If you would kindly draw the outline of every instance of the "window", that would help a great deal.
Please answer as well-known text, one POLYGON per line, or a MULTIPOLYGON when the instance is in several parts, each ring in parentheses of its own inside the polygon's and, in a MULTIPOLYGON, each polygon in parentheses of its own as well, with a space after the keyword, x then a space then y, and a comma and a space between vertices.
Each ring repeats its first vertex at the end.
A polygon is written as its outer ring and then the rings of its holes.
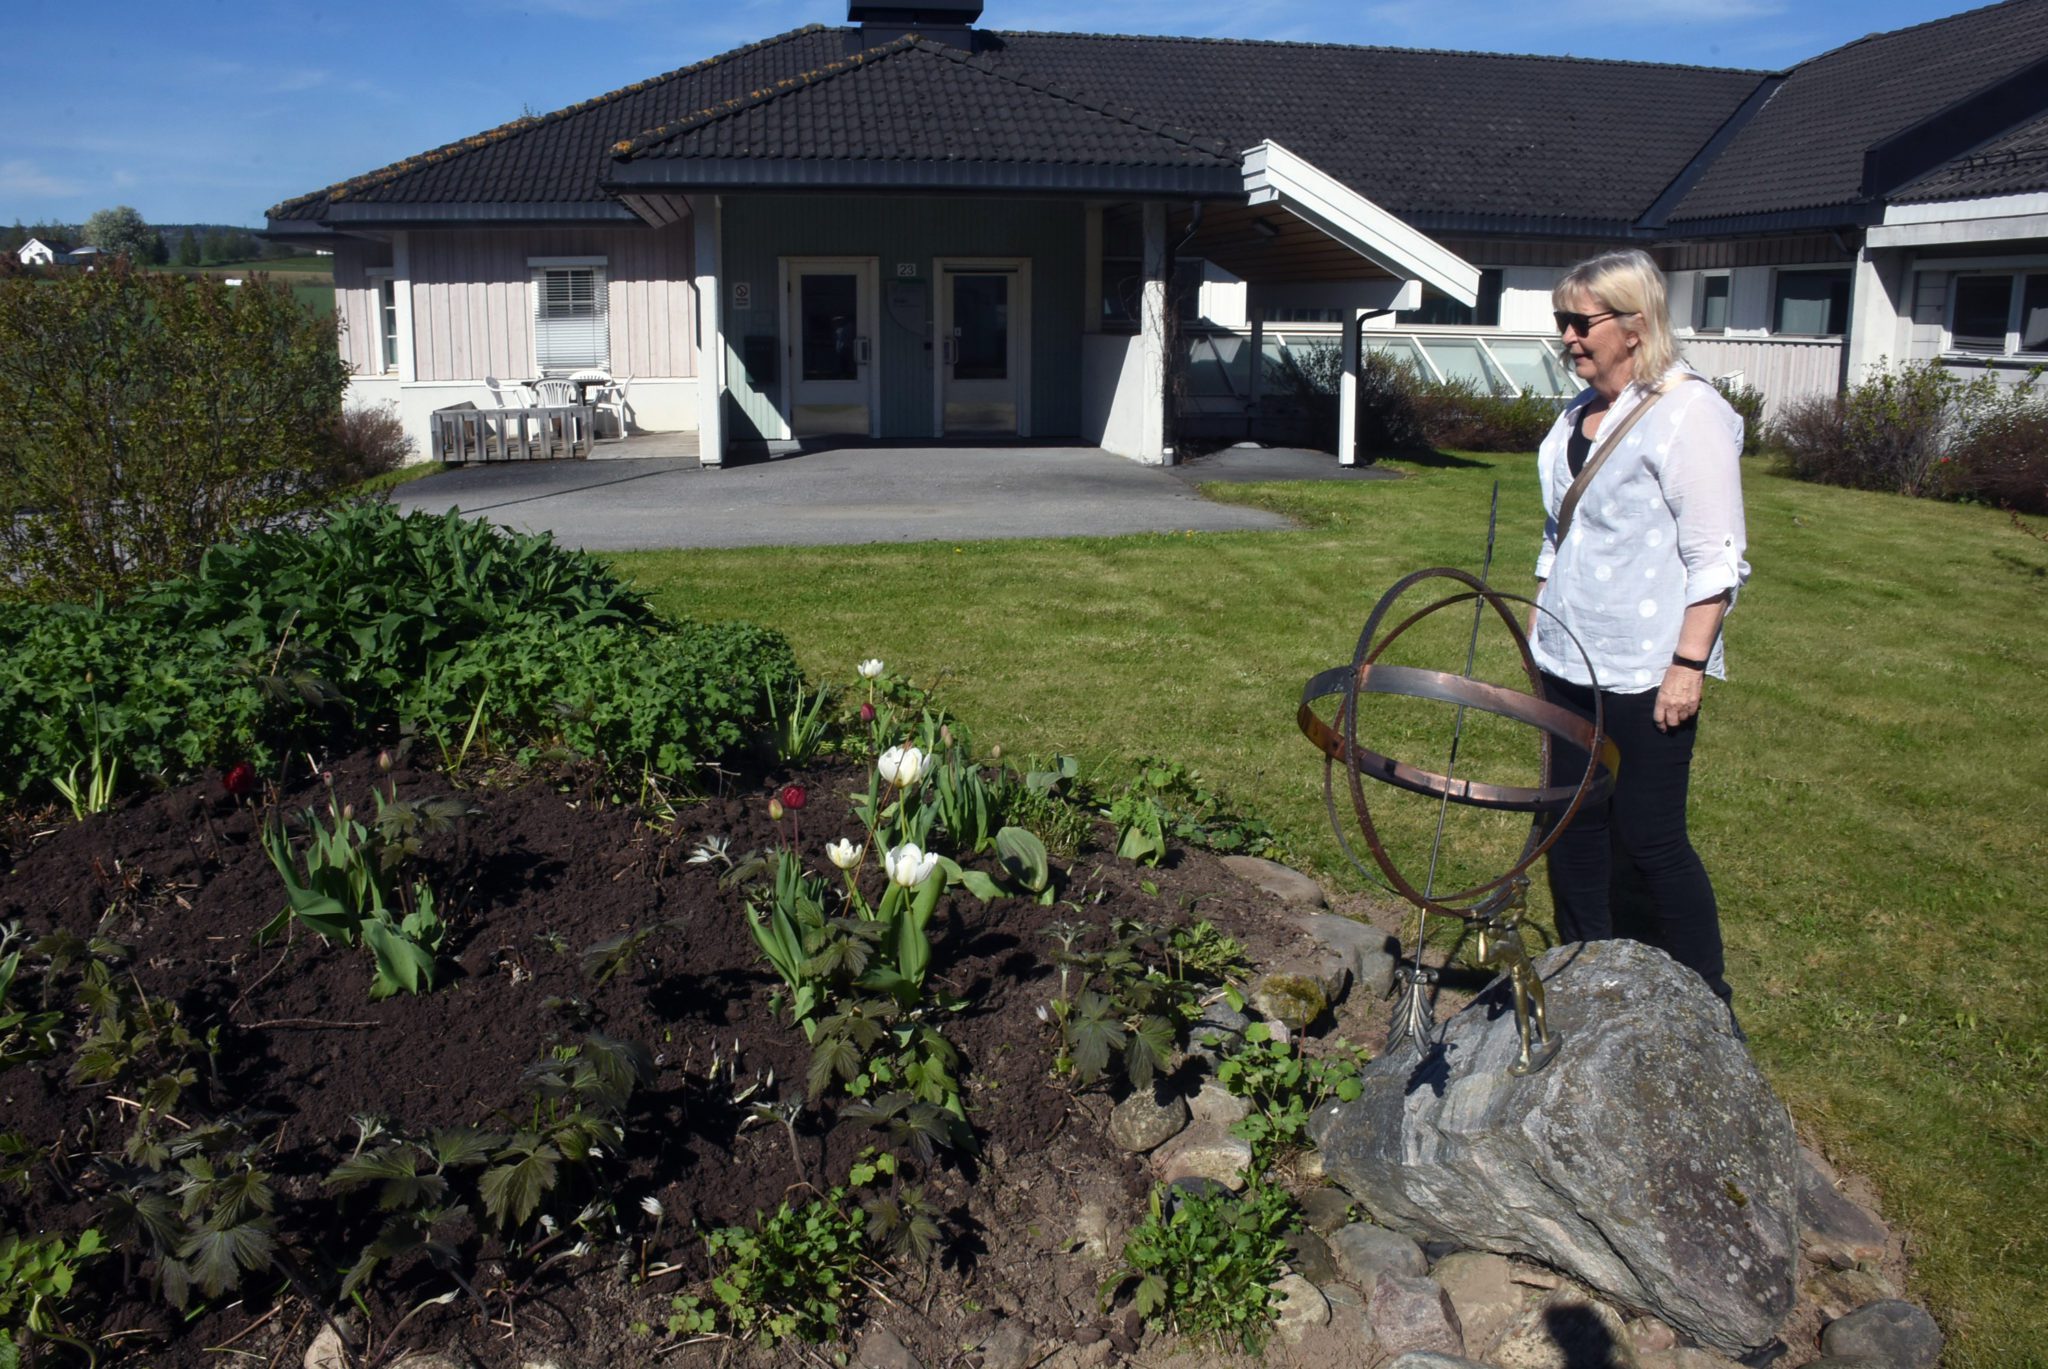
POLYGON ((1798 270, 1777 272, 1772 315, 1774 333, 1823 336, 1843 334, 1846 330, 1849 305, 1851 274, 1846 270, 1798 270))
POLYGON ((1421 306, 1414 310, 1398 311, 1394 317, 1398 324, 1498 327, 1503 283, 1503 270, 1495 268, 1482 269, 1476 306, 1466 306, 1425 283, 1421 306))
POLYGON ((387 373, 399 370, 398 335, 398 313, 396 283, 392 277, 386 277, 379 282, 379 313, 382 367, 387 373))
POLYGON ((2048 274, 2001 273, 1958 275, 1954 281, 1950 327, 1951 347, 1955 351, 1986 355, 2048 352, 2048 274))
POLYGON ((564 374, 582 369, 609 369, 608 322, 604 266, 600 263, 573 262, 561 264, 538 264, 533 277, 535 289, 535 352, 537 365, 543 374, 564 374))
MULTIPOLYGON (((1105 323, 1136 326, 1144 282, 1142 257, 1104 257, 1101 264, 1102 318, 1105 323)), ((1191 324, 1200 320, 1200 292, 1206 269, 1205 261, 1195 256, 1175 259, 1171 291, 1179 321, 1191 324)))
POLYGON ((1695 303, 1695 328, 1701 332, 1724 332, 1728 325, 1731 278, 1727 273, 1699 275, 1695 303))

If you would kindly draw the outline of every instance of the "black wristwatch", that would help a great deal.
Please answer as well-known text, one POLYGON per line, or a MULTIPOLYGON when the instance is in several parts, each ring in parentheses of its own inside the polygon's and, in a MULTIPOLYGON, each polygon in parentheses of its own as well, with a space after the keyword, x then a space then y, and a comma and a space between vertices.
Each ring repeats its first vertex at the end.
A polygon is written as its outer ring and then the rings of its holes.
POLYGON ((1675 651, 1671 658, 1671 664, 1702 672, 1708 668, 1708 661, 1704 659, 1696 659, 1687 657, 1675 651))

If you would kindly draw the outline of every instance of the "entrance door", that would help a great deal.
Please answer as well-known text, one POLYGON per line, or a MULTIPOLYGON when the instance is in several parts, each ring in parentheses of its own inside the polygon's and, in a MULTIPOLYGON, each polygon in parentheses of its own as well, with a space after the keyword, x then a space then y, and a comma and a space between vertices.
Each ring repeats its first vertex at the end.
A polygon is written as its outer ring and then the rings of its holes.
POLYGON ((938 377, 938 425, 943 436, 1029 435, 1029 262, 1020 261, 954 261, 940 263, 939 319, 943 351, 938 377))
POLYGON ((878 435, 878 360, 875 347, 876 271, 873 259, 789 260, 785 264, 786 281, 783 326, 787 357, 785 405, 792 436, 878 435))

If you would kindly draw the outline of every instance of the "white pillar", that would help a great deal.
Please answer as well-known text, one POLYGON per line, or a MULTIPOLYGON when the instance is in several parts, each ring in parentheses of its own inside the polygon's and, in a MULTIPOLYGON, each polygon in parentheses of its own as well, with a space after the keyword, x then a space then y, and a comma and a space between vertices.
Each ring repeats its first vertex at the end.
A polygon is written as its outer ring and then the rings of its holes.
POLYGON ((709 466, 722 466, 725 447, 724 414, 726 344, 722 323, 721 200, 712 194, 692 197, 697 310, 698 426, 701 464, 709 466))
POLYGON ((1348 308, 1343 326, 1342 343, 1342 364, 1338 400, 1339 404, 1337 454, 1341 467, 1357 465, 1357 430, 1356 419, 1362 312, 1354 308, 1348 308))
POLYGON ((409 233, 401 230, 392 235, 393 286, 397 317, 395 321, 398 345, 398 378, 402 384, 412 384, 418 380, 414 323, 413 285, 410 261, 409 233))
POLYGON ((1250 352, 1248 374, 1248 404, 1250 412, 1256 413, 1262 398, 1264 362, 1264 339, 1263 308, 1253 310, 1250 322, 1250 352))
POLYGON ((1907 268, 1908 252, 1892 249, 1872 249, 1865 245, 1858 252, 1853 278, 1848 337, 1845 341, 1844 380, 1855 385, 1888 360, 1894 366, 1905 359, 1907 320, 1912 306, 1905 294, 1911 273, 1907 268))
POLYGON ((1168 459, 1165 447, 1166 310, 1169 306, 1166 273, 1167 206, 1155 201, 1143 205, 1143 286, 1141 300, 1140 436, 1138 458, 1143 464, 1164 465, 1168 459))

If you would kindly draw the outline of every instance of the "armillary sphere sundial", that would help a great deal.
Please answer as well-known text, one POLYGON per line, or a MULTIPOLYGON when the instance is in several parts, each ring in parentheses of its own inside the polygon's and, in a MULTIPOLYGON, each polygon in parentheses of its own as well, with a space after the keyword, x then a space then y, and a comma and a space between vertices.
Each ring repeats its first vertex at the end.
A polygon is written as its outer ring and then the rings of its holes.
MULTIPOLYGON (((1544 988, 1520 938, 1529 871, 1586 803, 1605 799, 1619 770, 1619 752, 1605 731, 1596 688, 1592 722, 1547 700, 1526 632, 1512 606, 1531 608, 1557 621, 1535 601, 1489 587, 1500 491, 1495 483, 1482 571, 1478 576, 1450 566, 1423 569, 1403 577, 1382 596, 1366 621, 1350 663, 1317 673, 1302 689, 1298 726, 1325 756, 1325 796, 1332 827, 1346 856, 1367 878, 1401 896, 1417 909, 1413 954, 1397 973, 1402 989, 1389 1047, 1405 1039, 1425 1050, 1435 1037, 1429 990, 1437 975, 1421 961, 1427 917, 1432 913, 1464 920, 1476 926, 1480 961, 1508 976, 1521 1046, 1509 1072, 1520 1076, 1542 1069, 1556 1053, 1562 1037, 1547 1027, 1544 988), (1525 787, 1481 782, 1456 775, 1466 711, 1474 709, 1529 725, 1540 738, 1539 776, 1548 778, 1553 744, 1563 740, 1588 756, 1587 768, 1575 783, 1525 787), (1434 888, 1451 805, 1530 814, 1530 829, 1512 866, 1490 879, 1447 893, 1434 888), (1399 696, 1449 704, 1457 709, 1448 758, 1441 770, 1428 770, 1381 753, 1359 737, 1360 700, 1367 695, 1399 696), (1374 820, 1368 781, 1435 799, 1439 805, 1427 872, 1420 888, 1397 866, 1374 820), (1382 663, 1382 656, 1405 634, 1435 614, 1472 604, 1473 619, 1463 674, 1382 663), (1526 692, 1474 677, 1479 635, 1489 607, 1507 629, 1529 684, 1526 692), (1339 813, 1337 776, 1340 768, 1356 822, 1378 874, 1358 859, 1339 813), (1386 628, 1397 603, 1417 587, 1435 582, 1454 588, 1386 628), (1327 720, 1317 710, 1335 700, 1335 714, 1327 720)), ((1565 635, 1593 675, 1585 649, 1566 628, 1565 635)))

